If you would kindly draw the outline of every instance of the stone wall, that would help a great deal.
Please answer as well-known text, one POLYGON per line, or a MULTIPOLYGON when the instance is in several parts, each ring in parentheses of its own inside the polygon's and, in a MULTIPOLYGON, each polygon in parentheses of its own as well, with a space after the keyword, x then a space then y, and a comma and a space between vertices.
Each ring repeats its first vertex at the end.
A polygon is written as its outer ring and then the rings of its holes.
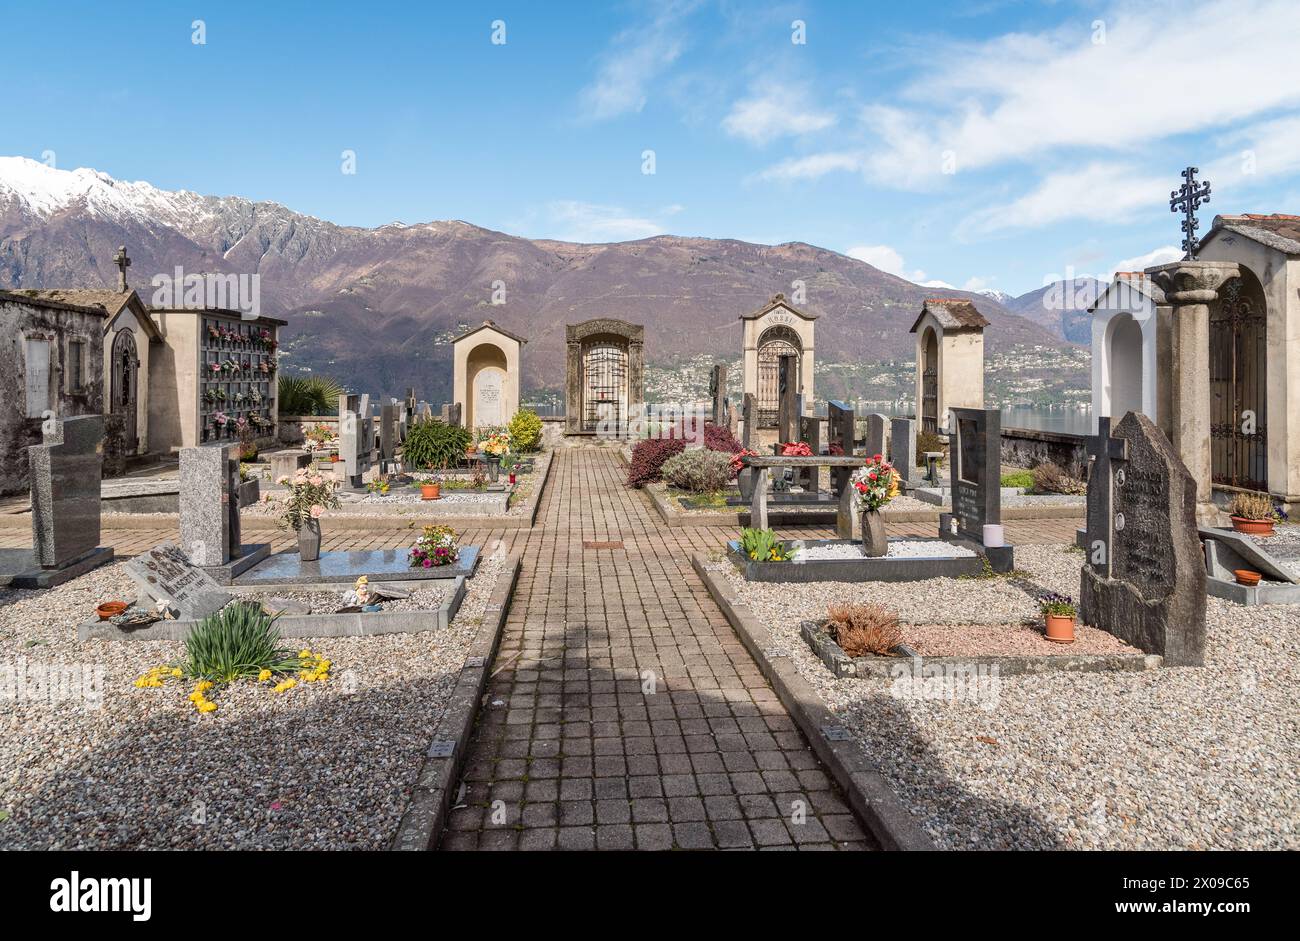
POLYGON ((1065 469, 1075 466, 1087 466, 1086 437, 1079 435, 1020 428, 1003 428, 1001 432, 1001 448, 1003 464, 1020 467, 1033 467, 1043 463, 1052 462, 1065 469))

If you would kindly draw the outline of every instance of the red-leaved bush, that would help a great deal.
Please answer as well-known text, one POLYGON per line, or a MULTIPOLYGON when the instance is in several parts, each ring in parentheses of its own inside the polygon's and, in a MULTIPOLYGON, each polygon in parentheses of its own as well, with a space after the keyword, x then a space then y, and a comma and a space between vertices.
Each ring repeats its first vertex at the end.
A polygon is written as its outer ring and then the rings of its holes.
POLYGON ((660 480, 662 465, 671 457, 681 453, 686 447, 684 440, 671 439, 647 439, 638 443, 633 447, 627 482, 630 487, 641 488, 647 483, 660 480))
MULTIPOLYGON (((670 458, 686 449, 682 427, 668 429, 666 438, 648 439, 637 443, 633 448, 627 482, 630 487, 641 488, 647 483, 660 481, 662 465, 670 458)), ((704 427, 704 445, 707 449, 730 454, 739 453, 741 445, 727 427, 706 423, 704 427)))

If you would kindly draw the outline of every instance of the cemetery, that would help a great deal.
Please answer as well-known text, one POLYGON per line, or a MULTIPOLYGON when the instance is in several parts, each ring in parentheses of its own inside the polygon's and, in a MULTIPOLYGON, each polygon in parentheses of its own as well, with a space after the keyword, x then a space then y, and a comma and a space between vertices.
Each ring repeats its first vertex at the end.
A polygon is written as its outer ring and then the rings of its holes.
MULTIPOLYGON (((927 297, 916 320, 916 414, 892 417, 814 398, 816 319, 780 294, 739 320, 743 373, 733 402, 725 364, 712 368, 709 401, 668 409, 645 402, 645 327, 607 316, 568 326, 564 439, 548 443, 540 417, 519 406, 522 338, 487 320, 452 339, 452 395, 436 418, 429 403, 342 391, 335 413, 303 422, 301 446, 256 448, 212 429, 155 469, 104 481, 105 415, 71 415, 47 422, 27 450, 28 492, 0 513, 0 655, 15 723, 0 739, 0 758, 29 772, 0 788, 0 839, 7 848, 721 848, 812 844, 829 849, 1295 848, 1298 785, 1293 703, 1300 605, 1300 545, 1285 435, 1258 441, 1217 414, 1223 398, 1259 407, 1255 421, 1286 412, 1278 389, 1219 375, 1217 344, 1255 344, 1270 364, 1277 355, 1248 307, 1278 300, 1273 278, 1244 275, 1258 249, 1211 234, 1210 254, 1116 279, 1092 310, 1099 359, 1096 432, 1025 469, 1009 465, 1001 411, 985 405, 983 343, 991 324, 967 297, 927 297), (787 824, 776 802, 808 793, 809 828, 787 824)), ((1227 216, 1216 227, 1276 252, 1281 236, 1268 220, 1227 216)), ((240 342, 218 331, 196 348, 240 342)))

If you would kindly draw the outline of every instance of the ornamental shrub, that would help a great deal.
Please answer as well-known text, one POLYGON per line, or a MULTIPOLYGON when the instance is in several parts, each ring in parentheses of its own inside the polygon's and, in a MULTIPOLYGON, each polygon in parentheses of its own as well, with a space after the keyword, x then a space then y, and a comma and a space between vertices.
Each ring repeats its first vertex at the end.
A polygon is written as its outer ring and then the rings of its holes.
POLYGON ((183 668, 186 675, 224 685, 245 676, 256 677, 264 670, 275 673, 289 673, 301 668, 301 659, 291 649, 280 646, 280 634, 273 624, 274 618, 266 615, 257 603, 233 602, 202 620, 185 638, 186 661, 183 668))
POLYGON ((689 448, 666 460, 662 465, 661 474, 664 481, 674 487, 694 493, 705 493, 721 490, 727 486, 732 476, 730 454, 705 448, 689 448))
POLYGON ((544 424, 534 411, 520 408, 509 422, 508 430, 513 447, 517 452, 530 452, 538 450, 540 446, 544 424))
POLYGON ((403 448, 403 465, 410 470, 421 468, 446 468, 454 465, 462 459, 471 439, 471 433, 465 428, 447 424, 438 419, 414 424, 410 427, 403 448))
POLYGON ((660 480, 663 464, 670 458, 685 451, 685 442, 677 439, 646 439, 636 444, 633 449, 627 482, 630 487, 641 488, 647 483, 660 480))

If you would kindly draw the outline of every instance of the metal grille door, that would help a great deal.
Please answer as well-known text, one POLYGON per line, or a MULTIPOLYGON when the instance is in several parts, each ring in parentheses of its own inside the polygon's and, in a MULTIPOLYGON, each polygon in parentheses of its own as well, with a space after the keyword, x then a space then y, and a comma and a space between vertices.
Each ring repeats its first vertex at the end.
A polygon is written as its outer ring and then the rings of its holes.
POLYGON ((929 332, 925 346, 922 376, 921 431, 933 434, 938 433, 938 367, 937 342, 933 332, 929 332))
POLYGON ((585 431, 595 432, 599 423, 611 423, 622 425, 627 419, 628 381, 628 353, 626 348, 603 342, 588 347, 583 354, 583 426, 585 431))
POLYGON ((1246 288, 1241 278, 1233 278, 1223 288, 1221 304, 1211 310, 1209 351, 1210 363, 1212 474, 1213 483, 1250 490, 1267 491, 1266 376, 1266 319, 1262 298, 1246 288))
MULTIPOLYGON (((779 356, 794 355, 798 357, 800 353, 797 336, 787 328, 773 328, 765 333, 758 352, 758 386, 757 390, 758 426, 768 428, 776 427, 778 415, 780 395, 779 356)), ((797 374, 795 380, 796 388, 802 388, 797 374)))

